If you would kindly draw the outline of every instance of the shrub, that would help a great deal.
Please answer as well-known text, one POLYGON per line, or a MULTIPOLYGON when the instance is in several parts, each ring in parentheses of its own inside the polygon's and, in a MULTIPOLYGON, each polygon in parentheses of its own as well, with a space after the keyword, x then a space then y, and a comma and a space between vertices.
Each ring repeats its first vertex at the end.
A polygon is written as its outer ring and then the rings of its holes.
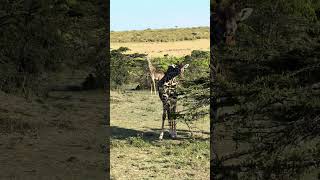
POLYGON ((111 83, 110 81, 111 88, 118 88, 128 81, 129 75, 127 58, 126 57, 123 53, 126 48, 120 48, 116 50, 112 50, 110 53, 111 57, 110 62, 111 73, 110 75, 111 83))
POLYGON ((191 57, 194 58, 209 58, 210 56, 210 52, 208 51, 194 50, 191 52, 191 57))

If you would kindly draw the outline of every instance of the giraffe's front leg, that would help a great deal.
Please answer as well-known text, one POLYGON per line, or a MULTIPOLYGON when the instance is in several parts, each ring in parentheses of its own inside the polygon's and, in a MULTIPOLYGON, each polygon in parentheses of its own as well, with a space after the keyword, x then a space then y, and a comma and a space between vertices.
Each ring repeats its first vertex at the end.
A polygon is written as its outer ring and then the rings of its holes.
POLYGON ((167 108, 166 105, 163 105, 163 110, 162 119, 162 123, 161 132, 159 138, 161 141, 163 139, 164 131, 164 125, 166 117, 167 108))

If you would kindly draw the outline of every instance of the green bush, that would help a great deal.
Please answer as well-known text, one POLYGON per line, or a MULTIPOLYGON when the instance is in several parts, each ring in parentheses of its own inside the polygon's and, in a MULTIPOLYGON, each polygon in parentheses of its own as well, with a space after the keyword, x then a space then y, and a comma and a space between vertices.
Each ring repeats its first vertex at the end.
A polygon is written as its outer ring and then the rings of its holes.
POLYGON ((208 51, 194 50, 191 52, 191 57, 194 58, 209 58, 210 56, 210 52, 208 51))
POLYGON ((126 48, 122 48, 122 47, 116 50, 112 50, 110 53, 111 58, 110 60, 110 64, 111 72, 110 77, 111 81, 110 82, 110 86, 113 88, 118 88, 128 82, 129 76, 129 65, 127 56, 126 56, 122 53, 126 51, 126 48))

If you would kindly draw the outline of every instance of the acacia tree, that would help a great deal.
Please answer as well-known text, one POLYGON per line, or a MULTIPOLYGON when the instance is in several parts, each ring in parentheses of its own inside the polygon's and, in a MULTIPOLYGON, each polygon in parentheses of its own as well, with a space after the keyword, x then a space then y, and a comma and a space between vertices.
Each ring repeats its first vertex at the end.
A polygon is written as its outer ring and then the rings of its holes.
POLYGON ((55 70, 59 67, 60 62, 64 59, 65 49, 62 33, 63 29, 60 25, 62 18, 57 11, 63 11, 61 4, 52 2, 27 0, 28 1, 5 1, 0 5, 1 21, 1 32, 0 37, 1 41, 0 45, 1 49, 0 55, 1 61, 1 78, 0 89, 9 92, 14 92, 21 89, 24 94, 27 94, 29 88, 40 88, 36 86, 44 77, 45 72, 55 70))
POLYGON ((245 25, 241 24, 239 30, 239 46, 231 48, 218 48, 213 52, 214 58, 223 70, 212 77, 214 84, 211 88, 216 99, 214 106, 218 108, 219 114, 213 122, 214 129, 213 133, 212 176, 217 179, 290 179, 304 177, 303 174, 309 171, 314 172, 319 166, 319 131, 319 114, 320 110, 319 97, 320 67, 319 40, 320 35, 319 24, 316 14, 317 7, 314 1, 271 1, 256 2, 247 0, 243 5, 254 7, 255 12, 245 25), (235 150, 224 150, 230 153, 224 153, 215 147, 219 141, 228 142, 224 137, 227 133, 235 145, 235 150))
POLYGON ((92 72, 96 71, 100 84, 104 84, 107 78, 106 73, 107 58, 108 51, 105 51, 107 34, 106 23, 106 16, 99 1, 80 1, 76 0, 38 1, 33 0, 19 1, 14 0, 12 1, 4 1, 0 6, 0 24, 1 28, 0 33, 0 60, 1 76, 0 90, 7 92, 17 92, 22 91, 27 97, 29 93, 38 93, 46 89, 48 78, 48 74, 52 72, 58 73, 65 68, 67 70, 79 68, 92 72), (106 53, 102 56, 102 52, 106 53))

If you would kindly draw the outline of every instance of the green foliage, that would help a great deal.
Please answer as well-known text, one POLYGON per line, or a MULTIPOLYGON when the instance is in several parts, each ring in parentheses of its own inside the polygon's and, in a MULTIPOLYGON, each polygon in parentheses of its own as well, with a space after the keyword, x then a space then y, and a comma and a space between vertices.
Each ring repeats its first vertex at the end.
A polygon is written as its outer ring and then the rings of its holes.
POLYGON ((186 70, 186 73, 190 72, 194 73, 193 69, 200 69, 205 70, 208 68, 209 64, 209 55, 208 57, 209 52, 207 51, 203 51, 193 50, 191 56, 179 57, 172 57, 174 56, 166 57, 158 57, 153 59, 153 62, 155 62, 157 67, 163 70, 164 71, 166 71, 167 67, 172 64, 176 64, 184 62, 185 63, 189 63, 190 65, 190 70, 189 67, 187 72, 186 70))
POLYGON ((127 47, 121 47, 117 50, 120 52, 125 52, 131 50, 127 47))
MULTIPOLYGON (((27 96, 30 93, 40 94, 48 85, 48 77, 51 72, 59 73, 65 67, 69 70, 80 68, 93 72, 97 64, 101 64, 99 58, 106 45, 97 43, 100 38, 106 37, 103 25, 96 25, 99 20, 96 15, 98 10, 97 3, 93 1, 87 2, 74 0, 62 1, 35 1, 33 0, 19 1, 14 0, 1 3, 0 8, 0 24, 1 28, 0 33, 0 57, 1 61, 0 65, 2 82, 0 82, 0 89, 7 92, 22 93, 27 96)), ((99 77, 100 81, 105 81, 105 77, 99 77)))
MULTIPOLYGON (((213 48, 215 62, 211 63, 216 67, 217 75, 211 87, 214 91, 211 99, 216 99, 214 107, 218 107, 218 114, 211 127, 216 127, 212 133, 219 131, 222 135, 216 135, 213 142, 226 141, 222 136, 228 135, 239 148, 224 154, 214 149, 213 160, 213 174, 216 179, 289 179, 303 178, 302 174, 319 167, 318 159, 320 155, 309 149, 319 144, 319 126, 316 125, 319 119, 320 106, 319 101, 319 76, 320 65, 319 23, 315 21, 315 7, 312 1, 307 0, 299 1, 248 1, 246 5, 254 7, 254 13, 245 24, 240 24, 238 34, 238 46, 233 47, 213 48), (233 109, 227 112, 222 109, 233 109)), ((212 107, 212 114, 216 113, 212 107)))
MULTIPOLYGON (((139 87, 143 89, 150 88, 150 80, 148 67, 146 58, 146 54, 141 54, 137 53, 133 54, 127 54, 128 48, 124 47, 120 47, 119 49, 111 51, 111 88, 118 88, 125 85, 139 85, 139 87)), ((202 51, 194 51, 196 55, 192 56, 180 57, 175 57, 171 56, 167 57, 156 57, 151 59, 152 65, 157 69, 162 72, 166 72, 168 66, 172 64, 185 63, 190 65, 186 71, 185 71, 183 80, 192 82, 204 77, 208 77, 209 69, 209 57, 207 56, 210 52, 202 51)))
POLYGON ((191 57, 196 58, 209 58, 210 56, 210 52, 208 51, 194 50, 191 52, 191 57))
POLYGON ((66 0, 67 4, 70 6, 76 5, 77 4, 77 0, 66 0))
POLYGON ((107 80, 110 76, 108 73, 108 66, 107 61, 108 57, 107 57, 109 49, 104 48, 104 50, 101 50, 99 54, 98 54, 96 58, 96 62, 94 66, 94 71, 93 71, 95 75, 96 79, 96 84, 97 88, 107 88, 106 86, 107 80))
POLYGON ((129 76, 129 64, 127 56, 121 53, 125 52, 124 49, 125 48, 120 48, 117 50, 112 50, 110 53, 111 59, 110 63, 111 73, 110 80, 111 78, 111 84, 110 82, 111 87, 115 87, 118 88, 128 82, 129 76))
POLYGON ((173 64, 177 64, 179 62, 183 62, 184 58, 180 57, 176 57, 170 56, 172 57, 160 57, 154 58, 153 62, 157 63, 155 64, 155 68, 156 67, 160 69, 165 72, 167 69, 169 65, 173 64))
POLYGON ((63 39, 61 36, 61 30, 58 24, 61 23, 61 15, 55 12, 62 9, 61 8, 52 3, 48 2, 29 1, 24 2, 20 1, 6 1, 0 5, 1 18, 0 27, 1 25, 0 48, 1 48, 0 55, 2 73, 0 78, 3 80, 0 84, 0 89, 9 92, 17 92, 22 91, 26 96, 28 93, 28 89, 35 91, 38 83, 42 81, 46 71, 54 71, 58 69, 66 53, 63 39), (57 18, 52 19, 53 15, 57 18))

